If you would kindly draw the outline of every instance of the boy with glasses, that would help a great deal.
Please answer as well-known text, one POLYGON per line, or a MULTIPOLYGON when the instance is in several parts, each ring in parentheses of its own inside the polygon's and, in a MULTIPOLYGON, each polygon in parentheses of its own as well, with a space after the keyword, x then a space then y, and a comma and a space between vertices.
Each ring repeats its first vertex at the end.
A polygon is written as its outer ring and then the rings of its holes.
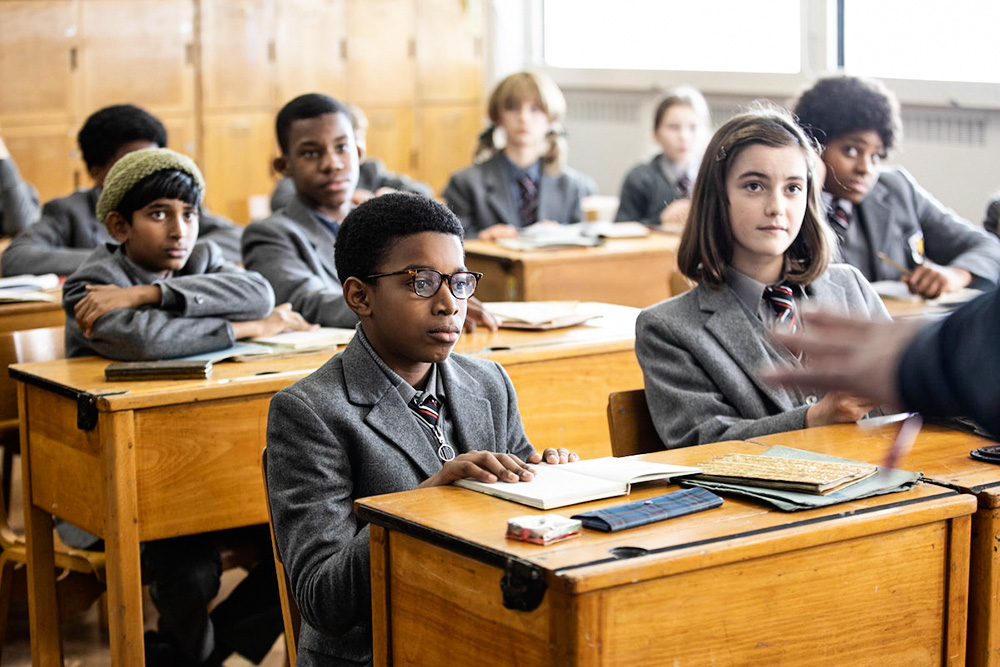
MULTIPOLYGON (((512 384, 499 363, 451 354, 463 327, 467 305, 481 275, 465 270, 461 223, 447 208, 428 198, 399 193, 380 196, 361 204, 348 215, 338 235, 335 259, 347 306, 359 317, 358 332, 347 348, 310 376, 276 394, 270 407, 268 429, 268 481, 274 531, 303 621, 298 646, 298 665, 361 665, 372 661, 371 600, 368 527, 353 514, 354 499, 470 478, 487 482, 516 483, 534 476, 525 464, 543 461, 524 434, 512 384)), ((550 448, 543 452, 547 463, 575 460, 575 454, 550 448)))

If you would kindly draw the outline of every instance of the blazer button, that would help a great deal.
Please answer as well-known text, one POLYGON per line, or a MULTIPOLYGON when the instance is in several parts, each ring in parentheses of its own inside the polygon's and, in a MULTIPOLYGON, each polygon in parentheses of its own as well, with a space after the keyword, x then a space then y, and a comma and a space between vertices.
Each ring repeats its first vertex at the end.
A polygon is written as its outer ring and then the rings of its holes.
POLYGON ((204 303, 204 297, 200 295, 199 295, 195 297, 195 303, 200 304, 204 303))
POLYGON ((808 405, 812 405, 816 403, 818 399, 815 395, 810 395, 806 397, 806 402, 808 405))

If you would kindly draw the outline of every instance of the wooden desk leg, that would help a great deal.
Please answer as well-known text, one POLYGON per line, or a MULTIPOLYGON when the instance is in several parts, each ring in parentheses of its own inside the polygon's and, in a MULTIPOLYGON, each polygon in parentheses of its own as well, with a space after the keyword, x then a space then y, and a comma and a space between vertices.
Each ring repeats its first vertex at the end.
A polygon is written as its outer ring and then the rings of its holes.
POLYGON ((51 515, 35 506, 31 480, 31 450, 28 436, 25 387, 20 381, 17 386, 17 396, 19 405, 23 500, 25 519, 30 640, 31 644, 32 664, 39 667, 61 667, 63 663, 54 567, 53 521, 51 515))
POLYGON ((1000 542, 1000 509, 987 506, 992 497, 980 494, 980 507, 972 517, 971 558, 969 589, 969 614, 967 660, 968 667, 1000 667, 1000 579, 1000 555, 996 548, 1000 542))
POLYGON ((144 665, 141 574, 140 565, 137 488, 133 411, 101 413, 99 417, 105 481, 105 533, 111 665, 144 665))
POLYGON ((372 610, 373 650, 373 664, 378 667, 384 667, 391 664, 391 635, 389 621, 390 614, 389 587, 391 574, 389 570, 390 559, 388 530, 370 524, 370 555, 372 610))

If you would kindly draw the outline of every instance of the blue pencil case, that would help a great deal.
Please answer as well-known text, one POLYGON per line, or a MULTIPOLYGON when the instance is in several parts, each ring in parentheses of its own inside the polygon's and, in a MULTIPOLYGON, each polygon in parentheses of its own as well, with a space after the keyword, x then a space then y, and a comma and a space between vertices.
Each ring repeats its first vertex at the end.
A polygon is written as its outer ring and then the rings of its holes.
POLYGON ((688 488, 647 499, 613 507, 573 515, 572 519, 579 519, 584 527, 604 532, 614 532, 721 506, 724 501, 721 497, 703 488, 688 488))

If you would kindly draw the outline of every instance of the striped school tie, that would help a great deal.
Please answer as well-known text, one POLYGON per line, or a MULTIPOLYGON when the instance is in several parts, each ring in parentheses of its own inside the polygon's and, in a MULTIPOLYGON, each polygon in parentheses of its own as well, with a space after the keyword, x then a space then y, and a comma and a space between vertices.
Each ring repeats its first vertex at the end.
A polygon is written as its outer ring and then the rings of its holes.
POLYGON ((538 207, 539 207, 537 186, 528 174, 523 174, 518 180, 521 198, 521 203, 519 211, 519 216, 522 226, 528 226, 538 222, 538 207))
POLYGON ((440 408, 440 404, 430 393, 424 393, 422 400, 419 394, 414 397, 410 404, 411 408, 417 416, 433 427, 438 424, 440 408))
POLYGON ((846 230, 848 227, 850 220, 848 212, 841 204, 841 199, 834 199, 831 204, 828 219, 837 227, 841 229, 846 230))
POLYGON ((766 286, 764 292, 764 297, 769 303, 776 317, 776 322, 785 325, 789 332, 795 333, 797 327, 794 304, 794 294, 792 288, 785 283, 781 283, 773 286, 766 286))
POLYGON ((680 198, 688 198, 691 196, 692 186, 692 181, 686 174, 678 179, 676 185, 676 189, 680 198))

